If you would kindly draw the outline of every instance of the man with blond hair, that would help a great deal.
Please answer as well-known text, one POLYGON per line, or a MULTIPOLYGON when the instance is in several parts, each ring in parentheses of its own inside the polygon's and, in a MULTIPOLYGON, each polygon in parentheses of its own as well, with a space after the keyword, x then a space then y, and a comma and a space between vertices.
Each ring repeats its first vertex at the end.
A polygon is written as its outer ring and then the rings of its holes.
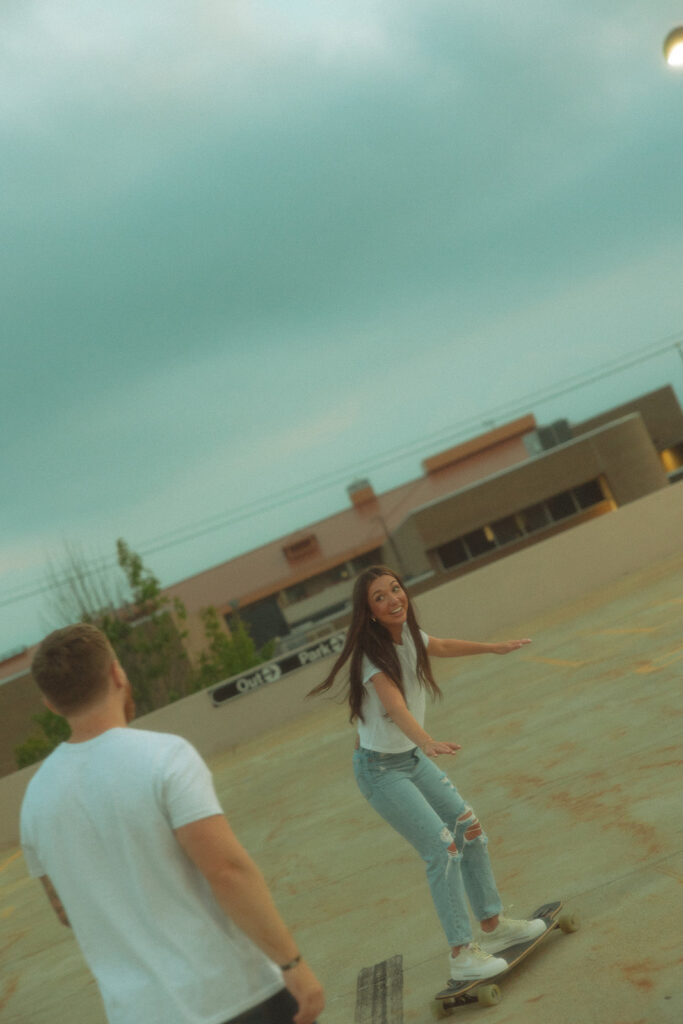
POLYGON ((193 747, 179 736, 126 728, 134 712, 129 682, 105 635, 93 625, 81 624, 52 632, 39 646, 31 669, 48 708, 67 719, 72 737, 52 752, 29 783, 21 812, 21 841, 30 873, 41 880, 61 922, 70 925, 98 984, 110 1024, 312 1024, 324 1005, 323 991, 277 911, 262 874, 232 832, 217 799, 208 767, 193 747))

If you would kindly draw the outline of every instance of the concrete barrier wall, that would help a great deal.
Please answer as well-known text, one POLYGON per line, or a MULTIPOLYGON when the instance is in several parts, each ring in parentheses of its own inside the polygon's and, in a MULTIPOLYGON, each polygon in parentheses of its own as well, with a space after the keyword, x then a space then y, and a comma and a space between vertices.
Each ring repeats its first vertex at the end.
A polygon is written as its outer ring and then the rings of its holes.
POLYGON ((0 683, 0 777, 17 770, 14 749, 36 730, 32 720, 34 715, 45 711, 39 692, 32 680, 27 684, 27 677, 25 671, 13 678, 0 683))
MULTIPOLYGON (((419 620, 431 635, 482 639, 503 638, 517 625, 573 602, 598 588, 654 564, 681 555, 683 531, 683 481, 574 528, 425 593, 416 600, 419 620)), ((319 700, 305 701, 305 694, 324 677, 333 661, 331 657, 304 668, 276 682, 214 708, 207 692, 198 693, 138 719, 135 727, 181 734, 207 758, 276 726, 283 726, 320 706, 319 700)), ((32 766, 0 779, 0 846, 18 843, 18 814, 25 787, 38 766, 32 766)), ((445 664, 434 666, 444 672, 445 664)))
POLYGON ((416 602, 426 629, 436 636, 461 636, 473 639, 501 638, 501 630, 572 602, 600 587, 654 564, 683 554, 683 480, 580 525, 422 594, 416 602))

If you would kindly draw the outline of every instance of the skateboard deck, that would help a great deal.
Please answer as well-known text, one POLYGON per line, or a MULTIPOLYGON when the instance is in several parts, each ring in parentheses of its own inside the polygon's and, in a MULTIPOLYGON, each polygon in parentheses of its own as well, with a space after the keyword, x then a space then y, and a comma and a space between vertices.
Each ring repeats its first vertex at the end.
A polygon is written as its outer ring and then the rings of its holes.
POLYGON ((559 927, 564 932, 569 933, 577 930, 579 926, 578 917, 573 914, 560 914, 564 904, 560 901, 542 905, 529 915, 529 919, 542 918, 546 925, 546 931, 530 941, 518 943, 496 953, 496 957, 503 958, 507 963, 507 967, 492 977, 467 981, 450 981, 447 987, 436 994, 435 999, 440 1002, 443 1010, 450 1010, 458 1006, 478 1002, 482 1005, 494 1005, 501 1001, 500 991, 495 981, 506 974, 547 938, 550 932, 559 927))

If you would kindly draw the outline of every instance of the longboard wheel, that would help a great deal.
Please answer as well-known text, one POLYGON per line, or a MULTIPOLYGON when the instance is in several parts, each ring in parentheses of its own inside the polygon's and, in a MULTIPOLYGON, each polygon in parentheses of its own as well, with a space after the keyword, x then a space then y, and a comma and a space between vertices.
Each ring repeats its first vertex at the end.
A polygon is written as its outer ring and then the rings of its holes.
POLYGON ((493 984, 480 987, 477 990, 477 1000, 480 1005, 485 1006, 491 1006, 499 1004, 502 997, 500 989, 497 985, 493 984))
POLYGON ((579 916, 575 913, 562 914, 558 919, 558 927, 566 934, 572 933, 578 931, 580 927, 580 921, 579 916))
POLYGON ((457 1006, 460 1005, 456 1000, 441 1000, 438 1005, 434 1007, 434 1019, 440 1021, 452 1016, 457 1006))

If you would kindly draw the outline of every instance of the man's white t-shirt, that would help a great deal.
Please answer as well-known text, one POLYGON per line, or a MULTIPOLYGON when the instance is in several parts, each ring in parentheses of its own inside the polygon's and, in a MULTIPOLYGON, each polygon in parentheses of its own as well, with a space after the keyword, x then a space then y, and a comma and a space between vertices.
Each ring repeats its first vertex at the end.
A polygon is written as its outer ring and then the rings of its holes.
POLYGON ((75 936, 99 985, 109 1024, 220 1024, 267 999, 283 988, 282 973, 220 909, 205 878, 183 851, 172 830, 222 812, 208 767, 191 744, 178 736, 126 728, 113 728, 87 742, 62 744, 47 758, 29 784, 21 810, 21 842, 31 876, 48 875, 64 906, 75 936))
MULTIPOLYGON (((373 675, 382 672, 364 655, 361 670, 365 693, 361 707, 364 720, 358 719, 357 725, 361 748, 386 753, 401 753, 412 749, 415 745, 389 717, 371 681, 373 675)), ((424 725, 425 709, 425 688, 420 683, 417 676, 417 652, 408 625, 404 623, 401 637, 402 643, 395 646, 402 672, 402 679, 407 707, 420 726, 424 725)), ((425 645, 429 642, 429 636, 420 629, 420 634, 425 645)))

